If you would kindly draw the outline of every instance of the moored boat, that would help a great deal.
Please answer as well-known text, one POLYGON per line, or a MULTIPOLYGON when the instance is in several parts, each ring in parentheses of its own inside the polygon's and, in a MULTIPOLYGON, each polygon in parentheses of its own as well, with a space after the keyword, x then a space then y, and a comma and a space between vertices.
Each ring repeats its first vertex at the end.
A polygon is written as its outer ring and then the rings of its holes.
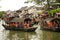
POLYGON ((7 26, 2 24, 3 27, 8 30, 16 30, 21 31, 30 32, 34 32, 37 28, 38 27, 33 27, 25 28, 13 27, 7 26))
POLYGON ((41 24, 41 29, 54 31, 60 31, 60 18, 48 18, 44 20, 43 20, 41 24))

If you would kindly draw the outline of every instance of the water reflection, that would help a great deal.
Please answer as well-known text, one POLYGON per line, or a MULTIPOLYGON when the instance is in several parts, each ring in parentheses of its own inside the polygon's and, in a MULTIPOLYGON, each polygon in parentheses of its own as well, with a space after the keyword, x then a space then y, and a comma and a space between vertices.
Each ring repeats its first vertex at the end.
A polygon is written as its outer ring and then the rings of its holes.
POLYGON ((60 32, 54 32, 50 31, 38 30, 35 32, 27 32, 17 31, 7 30, 4 29, 0 30, 0 40, 60 40, 60 32))
POLYGON ((35 32, 27 32, 15 31, 3 30, 3 31, 1 36, 2 40, 33 40, 37 37, 35 32))
POLYGON ((60 32, 55 32, 47 31, 43 31, 43 40, 60 40, 60 32))
POLYGON ((4 30, 0 32, 0 40, 60 40, 60 33, 58 32, 45 31, 39 30, 41 31, 33 32, 27 32, 17 31, 13 31, 5 30, 4 28, 4 30))

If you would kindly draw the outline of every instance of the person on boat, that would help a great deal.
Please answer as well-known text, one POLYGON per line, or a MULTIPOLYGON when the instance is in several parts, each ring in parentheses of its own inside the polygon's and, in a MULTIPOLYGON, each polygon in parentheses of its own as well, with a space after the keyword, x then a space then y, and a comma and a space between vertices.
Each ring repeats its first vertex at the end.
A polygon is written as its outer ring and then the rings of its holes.
POLYGON ((18 23, 17 21, 16 26, 19 27, 20 25, 19 21, 18 23))
POLYGON ((38 24, 39 22, 39 18, 37 17, 35 17, 35 23, 33 24, 38 24))
POLYGON ((55 27, 59 26, 58 25, 58 22, 57 24, 55 20, 53 23, 54 28, 55 27))
POLYGON ((14 27, 16 27, 16 23, 14 21, 12 25, 14 27))
POLYGON ((13 24, 12 21, 11 23, 9 23, 10 28, 13 24))
POLYGON ((32 19, 32 21, 30 22, 30 26, 31 28, 34 24, 34 19, 32 19))
POLYGON ((23 22, 19 22, 18 26, 19 28, 23 28, 23 22))
POLYGON ((15 22, 13 22, 9 24, 11 25, 9 26, 13 27, 17 27, 17 23, 15 22))
POLYGON ((32 21, 35 25, 35 18, 33 18, 32 21))
POLYGON ((52 26, 52 22, 48 21, 47 22, 48 27, 51 27, 52 26))
POLYGON ((30 26, 28 25, 30 25, 28 21, 24 22, 24 28, 29 28, 30 26))

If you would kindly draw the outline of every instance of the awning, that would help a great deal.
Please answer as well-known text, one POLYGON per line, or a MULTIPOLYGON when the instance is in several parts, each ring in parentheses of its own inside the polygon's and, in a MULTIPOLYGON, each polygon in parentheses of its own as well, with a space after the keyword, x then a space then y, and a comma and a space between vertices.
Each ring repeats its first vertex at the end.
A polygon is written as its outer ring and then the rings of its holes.
POLYGON ((14 19, 9 22, 24 22, 24 19, 22 18, 14 18, 14 19))

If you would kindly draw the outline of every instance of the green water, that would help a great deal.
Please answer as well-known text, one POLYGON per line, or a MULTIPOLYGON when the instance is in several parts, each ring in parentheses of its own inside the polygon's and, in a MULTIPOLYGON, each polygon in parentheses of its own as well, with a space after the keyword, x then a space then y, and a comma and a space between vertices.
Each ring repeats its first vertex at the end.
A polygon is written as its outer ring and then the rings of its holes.
POLYGON ((1 30, 0 31, 0 40, 60 40, 60 32, 54 32, 41 30, 37 30, 36 32, 26 32, 18 31, 14 31, 10 30, 12 31, 3 29, 1 30))

